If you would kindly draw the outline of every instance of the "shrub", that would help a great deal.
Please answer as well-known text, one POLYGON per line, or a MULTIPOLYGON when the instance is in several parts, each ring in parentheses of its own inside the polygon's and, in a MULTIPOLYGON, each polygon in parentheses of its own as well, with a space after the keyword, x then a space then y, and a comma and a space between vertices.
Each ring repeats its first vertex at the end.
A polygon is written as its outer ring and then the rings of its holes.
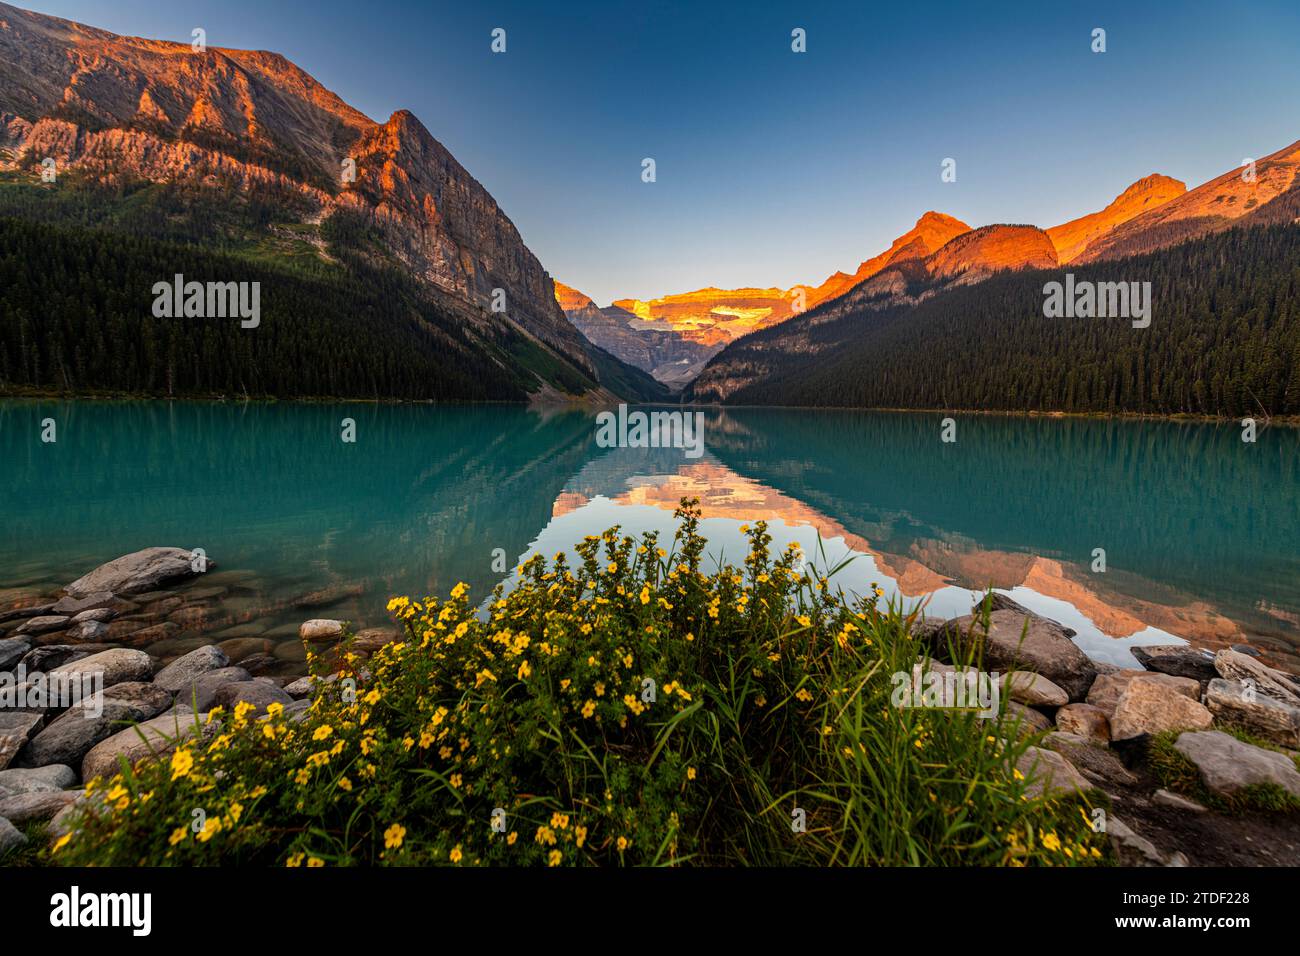
POLYGON ((807 571, 795 545, 775 557, 763 522, 747 530, 752 547, 742 566, 706 571, 696 503, 683 500, 671 549, 663 549, 652 532, 637 540, 614 529, 576 545, 577 560, 532 558, 522 565, 510 591, 499 585, 485 607, 471 607, 462 583, 443 601, 396 598, 389 604, 405 635, 367 659, 345 651, 337 680, 321 681, 305 714, 213 711, 168 760, 145 763, 88 786, 92 796, 53 852, 54 862, 107 865, 430 865, 666 865, 1078 864, 1103 859, 1104 841, 1088 827, 1087 800, 1030 798, 1014 764, 1029 742, 972 713, 892 707, 892 677, 925 654, 900 606, 880 607, 880 589, 860 599, 833 590, 829 575, 807 571))

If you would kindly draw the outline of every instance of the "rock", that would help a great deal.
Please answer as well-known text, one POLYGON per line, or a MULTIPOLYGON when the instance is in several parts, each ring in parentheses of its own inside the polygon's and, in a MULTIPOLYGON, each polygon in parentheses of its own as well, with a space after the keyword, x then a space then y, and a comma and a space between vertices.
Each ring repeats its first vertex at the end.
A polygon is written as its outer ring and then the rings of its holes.
POLYGON ((299 636, 304 642, 313 643, 319 643, 340 640, 343 635, 344 625, 341 621, 325 619, 312 619, 304 622, 299 629, 299 636))
POLYGON ((220 642, 217 646, 234 663, 239 663, 245 658, 258 654, 268 654, 273 646, 271 641, 258 637, 234 637, 220 642))
POLYGON ((66 640, 73 643, 94 642, 99 642, 106 639, 109 628, 108 624, 95 620, 87 620, 74 623, 67 631, 66 640))
POLYGON ((250 681, 252 678, 248 671, 241 667, 228 667, 204 673, 191 684, 179 690, 176 697, 177 703, 193 708, 198 712, 207 712, 215 705, 217 692, 227 684, 250 681))
POLYGON ((5 818, 16 824, 23 824, 33 821, 48 821, 58 814, 61 810, 75 802, 79 795, 79 791, 60 790, 26 793, 0 798, 0 818, 5 818))
POLYGON ((22 754, 23 761, 31 765, 64 764, 79 767, 87 753, 98 743, 123 730, 126 725, 155 717, 172 706, 172 695, 165 690, 150 683, 127 682, 112 686, 86 701, 87 707, 73 707, 53 721, 30 741, 22 754))
POLYGON ((1175 742, 1175 749, 1196 766, 1207 789, 1219 796, 1231 796, 1252 785, 1268 783, 1275 784, 1300 799, 1300 775, 1292 759, 1284 754, 1247 744, 1220 730, 1182 733, 1175 742))
POLYGON ((42 603, 0 611, 0 622, 7 622, 54 613, 55 603, 42 603))
POLYGON ((0 815, 0 859, 28 843, 27 838, 7 819, 0 815))
POLYGON ((309 697, 312 693, 317 680, 314 676, 308 675, 297 679, 284 686, 283 690, 292 697, 296 699, 309 697))
POLYGON ((155 618, 161 618, 186 605, 186 601, 182 597, 171 595, 160 600, 150 601, 144 604, 140 613, 155 618))
POLYGON ((1030 746, 1017 762, 1016 769, 1030 782, 1025 792, 1032 797, 1087 790, 1091 786, 1063 756, 1051 750, 1030 746))
MULTIPOLYGON (((1200 804, 1188 798, 1164 789, 1157 789, 1152 797, 1152 802, 1157 804, 1186 812, 1197 813, 1206 812, 1206 808, 1200 804)), ((0 814, 4 807, 0 804, 0 814)))
POLYGON ((62 615, 51 615, 30 618, 14 631, 14 635, 37 635, 64 629, 70 622, 70 617, 62 615))
POLYGON ((138 648, 151 647, 159 642, 173 637, 180 631, 176 624, 169 622, 161 622, 131 630, 117 639, 138 648))
POLYGON ((1055 718, 1056 726, 1063 732, 1075 734, 1090 740, 1094 740, 1104 744, 1109 742, 1111 736, 1109 721, 1105 712, 1092 704, 1080 703, 1065 705, 1056 711, 1055 718))
POLYGON ((1059 707, 1066 705, 1069 700, 1067 693, 1060 687, 1043 676, 1025 671, 1016 671, 1002 678, 1003 688, 1011 699, 1030 706, 1059 707))
POLYGON ((1227 648, 1215 655, 1214 664, 1218 676, 1230 681, 1248 682, 1253 680, 1258 695, 1266 696, 1292 707, 1300 707, 1300 693, 1284 673, 1271 669, 1253 658, 1227 648))
POLYGON ((233 623, 233 616, 223 608, 204 605, 189 605, 177 609, 169 614, 168 621, 177 627, 185 629, 216 630, 223 628, 233 623))
POLYGON ((104 687, 128 681, 148 681, 154 672, 151 658, 142 651, 123 648, 116 648, 95 654, 80 660, 58 666, 49 673, 62 675, 66 678, 101 673, 104 687))
POLYGON ((1213 657, 1206 652, 1184 645, 1132 646, 1131 651, 1134 657, 1147 669, 1169 675, 1192 679, 1203 683, 1217 676, 1213 657))
MULTIPOLYGON (((381 627, 362 629, 356 634, 352 644, 353 649, 369 653, 377 651, 388 644, 397 641, 401 636, 395 628, 381 627)), ((940 627, 945 622, 939 622, 940 627)))
POLYGON ((62 664, 86 658, 95 653, 110 649, 107 645, 48 645, 32 649, 19 663, 29 674, 37 672, 46 672, 62 664))
POLYGON ((232 711, 239 702, 254 704, 257 713, 264 713, 270 704, 275 703, 287 705, 293 702, 293 698, 280 687, 261 679, 247 681, 227 683, 217 690, 214 703, 232 711))
POLYGON ((364 587, 360 584, 336 584, 298 596, 291 603, 296 608, 304 609, 328 606, 339 602, 349 597, 356 597, 364 593, 364 587))
POLYGON ((264 632, 261 636, 274 642, 293 638, 296 642, 299 638, 299 624, 285 624, 274 627, 264 632))
POLYGON ((1173 865, 1171 860, 1163 854, 1147 839, 1139 835, 1120 819, 1109 814, 1106 820, 1106 832, 1110 839, 1112 846, 1121 865, 1132 867, 1149 867, 1173 865))
POLYGON ((0 772, 7 767, 42 725, 44 719, 41 714, 7 710, 0 710, 0 772))
POLYGON ((31 643, 15 638, 0 639, 0 671, 6 671, 11 669, 21 661, 31 648, 31 643))
POLYGON ((213 645, 206 645, 189 652, 167 666, 154 677, 154 683, 174 693, 194 683, 202 674, 222 669, 229 666, 230 662, 225 653, 213 645))
POLYGON ((283 668, 286 663, 269 654, 259 653, 241 659, 239 665, 254 675, 262 675, 268 672, 283 668))
POLYGON ((1052 725, 1049 719, 1038 711, 1014 701, 1007 701, 1005 712, 1000 720, 1007 729, 1014 728, 1017 737, 1024 738, 1034 734, 1050 730, 1052 725))
POLYGON ((33 769, 11 768, 0 772, 0 799, 17 794, 46 791, 61 791, 73 786, 77 779, 75 771, 70 766, 60 765, 52 765, 33 769))
POLYGON ((222 586, 207 586, 187 589, 182 592, 180 596, 189 602, 209 601, 223 596, 228 593, 229 588, 222 586))
POLYGON ((1013 610, 995 610, 990 614, 987 634, 972 615, 949 622, 947 634, 957 645, 965 647, 972 641, 983 649, 982 666, 989 670, 1026 670, 1042 675, 1066 691, 1070 700, 1083 700, 1096 676, 1096 669, 1070 637, 1073 632, 1047 619, 1013 610))
POLYGON ((89 609, 73 615, 72 620, 74 624, 89 621, 94 621, 103 623, 111 620, 116 616, 117 612, 109 607, 89 609))
POLYGON ((1249 645, 1243 644, 1233 644, 1230 649, 1240 654, 1247 655, 1253 657, 1259 657, 1260 653, 1257 649, 1249 645))
POLYGON ((1089 738, 1074 734, 1061 732, 1054 732, 1046 735, 1043 745, 1062 754, 1086 778, 1105 791, 1130 788, 1138 784, 1138 778, 1128 770, 1113 751, 1089 738))
POLYGON ((1142 679, 1130 681, 1120 697, 1110 722, 1112 739, 1123 740, 1146 734, 1153 734, 1175 730, 1198 730, 1210 727, 1214 721, 1211 712, 1196 700, 1190 699, 1178 689, 1156 681, 1142 679))
POLYGON ((298 699, 285 706, 284 716, 288 719, 299 722, 306 719, 311 702, 309 699, 298 699))
MULTIPOLYGON (((190 550, 172 547, 153 547, 122 556, 97 568, 65 587, 66 594, 77 599, 108 591, 114 594, 134 594, 151 590, 170 582, 187 579, 201 573, 192 566, 192 554, 190 550)), ((206 567, 214 567, 209 560, 206 567)))
MULTIPOLYGON (((977 595, 972 607, 972 614, 980 614, 986 607, 990 612, 1001 611, 1011 611, 1028 616, 1039 617, 1036 613, 1015 601, 1007 595, 993 590, 985 594, 977 595)), ((1075 632, 1067 628, 1062 628, 1072 637, 1075 632)))
POLYGON ((272 653, 279 660, 291 663, 302 663, 306 661, 308 651, 301 641, 293 641, 286 641, 275 645, 272 653))
POLYGON ((1192 679, 1138 670, 1124 670, 1114 674, 1099 675, 1087 696, 1087 702, 1103 711, 1111 721, 1121 696, 1131 681, 1139 679, 1156 683, 1169 688, 1194 701, 1200 699, 1200 685, 1192 679))
POLYGON ((87 782, 99 776, 111 776, 119 770, 119 758, 123 758, 131 765, 150 757, 162 757, 170 755, 180 741, 202 732, 206 715, 192 713, 189 708, 177 705, 173 710, 117 733, 98 743, 87 753, 82 765, 82 776, 87 782))
POLYGON ((1256 736, 1288 748, 1300 749, 1300 708, 1265 695, 1257 684, 1253 690, 1243 683, 1216 678, 1207 687, 1205 701, 1207 707, 1220 721, 1238 725, 1256 736))
POLYGON ((54 613, 74 616, 92 610, 111 608, 115 601, 115 595, 109 591, 89 592, 80 597, 66 596, 62 598, 52 606, 54 613))

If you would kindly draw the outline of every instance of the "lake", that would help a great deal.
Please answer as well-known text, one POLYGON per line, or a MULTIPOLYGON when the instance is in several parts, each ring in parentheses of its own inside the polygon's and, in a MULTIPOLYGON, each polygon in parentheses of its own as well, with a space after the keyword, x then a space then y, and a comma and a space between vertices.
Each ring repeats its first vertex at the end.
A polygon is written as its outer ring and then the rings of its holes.
POLYGON ((739 563, 746 549, 740 526, 765 518, 778 547, 796 539, 819 565, 853 559, 834 579, 845 590, 864 592, 875 581, 893 598, 941 617, 967 613, 973 593, 992 587, 1077 631, 1078 644, 1095 659, 1132 665, 1130 645, 1189 642, 1211 648, 1250 643, 1272 664, 1300 671, 1300 430, 1272 426, 1245 444, 1239 425, 958 415, 955 442, 941 442, 941 415, 751 409, 705 411, 704 455, 690 459, 679 449, 597 448, 593 412, 497 406, 116 402, 0 401, 0 589, 9 598, 31 591, 52 592, 104 561, 154 544, 203 549, 218 565, 211 580, 230 585, 230 613, 212 622, 211 634, 292 640, 293 625, 308 617, 337 617, 361 627, 386 624, 388 596, 442 594, 463 579, 481 599, 535 550, 550 555, 612 525, 671 538, 672 511, 682 496, 699 497, 715 557, 739 563), (56 421, 57 442, 40 441, 45 418, 56 421), (356 442, 340 440, 343 418, 355 420, 356 442))

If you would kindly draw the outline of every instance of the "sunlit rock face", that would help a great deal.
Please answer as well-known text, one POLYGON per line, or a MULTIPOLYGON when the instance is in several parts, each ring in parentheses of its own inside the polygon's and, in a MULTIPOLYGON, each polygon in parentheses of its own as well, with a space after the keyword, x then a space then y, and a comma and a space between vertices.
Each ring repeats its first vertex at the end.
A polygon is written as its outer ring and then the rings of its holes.
POLYGON ((1183 195, 1187 190, 1184 182, 1154 173, 1132 184, 1102 210, 1051 228, 1047 232, 1053 243, 1060 263, 1065 264, 1077 259, 1091 243, 1107 235, 1118 227, 1183 195))
POLYGON ((185 44, 126 37, 0 4, 0 146, 12 154, 2 165, 32 169, 49 156, 59 167, 105 183, 139 181, 196 183, 238 193, 254 189, 282 196, 286 219, 317 223, 342 208, 359 214, 382 233, 386 253, 435 288, 484 313, 491 309, 494 289, 504 290, 507 317, 590 373, 580 335, 556 304, 552 281, 495 200, 408 111, 397 111, 383 124, 375 123, 279 54, 208 47, 200 52, 185 44))

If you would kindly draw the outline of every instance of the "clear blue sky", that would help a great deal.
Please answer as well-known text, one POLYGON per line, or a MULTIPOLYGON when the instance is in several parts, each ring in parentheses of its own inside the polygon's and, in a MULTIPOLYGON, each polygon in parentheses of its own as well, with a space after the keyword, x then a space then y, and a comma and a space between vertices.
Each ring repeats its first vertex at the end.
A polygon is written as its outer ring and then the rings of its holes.
POLYGON ((552 275, 606 303, 616 297, 648 297, 706 286, 791 285, 816 281, 882 250, 929 208, 978 224, 1025 221, 1047 227, 1100 208, 1136 178, 1158 171, 1195 184, 1300 138, 1300 2, 996 2, 656 2, 390 2, 386 0, 20 0, 20 5, 123 33, 188 42, 192 27, 205 27, 210 45, 280 51, 378 121, 408 107, 493 194, 552 275), (642 184, 640 163, 648 155, 657 161, 658 182, 642 184), (507 54, 490 53, 490 31, 507 29, 507 54), (790 52, 792 28, 807 29, 808 53, 790 52), (957 183, 940 183, 940 161, 957 159, 957 183), (1092 28, 1107 29, 1107 53, 1090 52, 1092 28))

